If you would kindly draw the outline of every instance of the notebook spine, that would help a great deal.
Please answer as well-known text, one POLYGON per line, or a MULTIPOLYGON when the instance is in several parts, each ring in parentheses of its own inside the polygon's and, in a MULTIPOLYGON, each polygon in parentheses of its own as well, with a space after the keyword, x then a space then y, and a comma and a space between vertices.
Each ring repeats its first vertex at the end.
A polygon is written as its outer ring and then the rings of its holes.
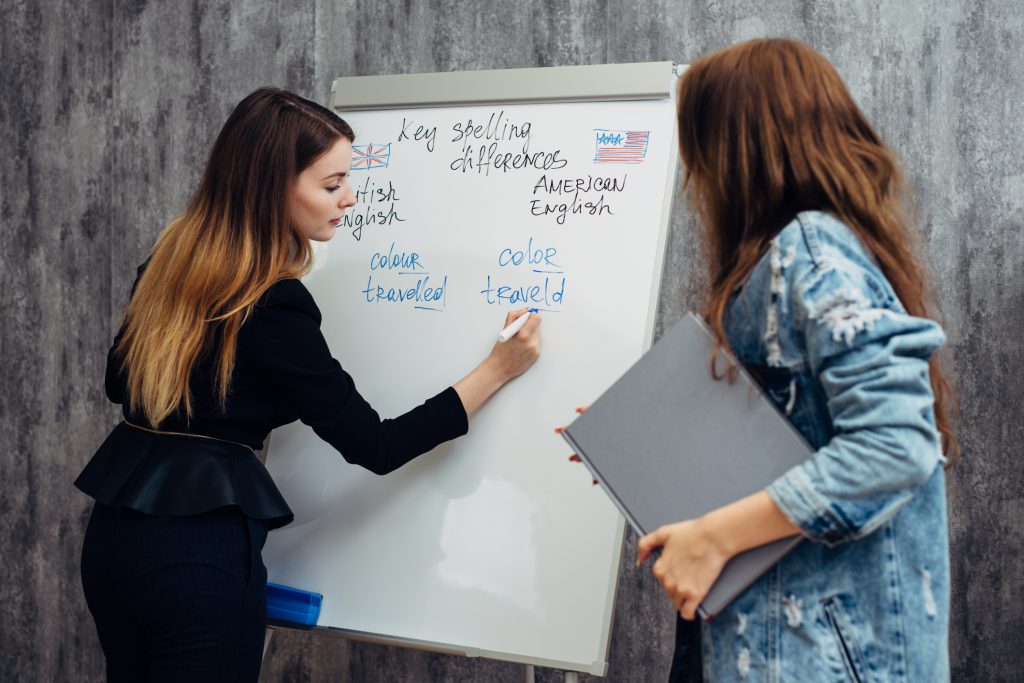
POLYGON ((592 476, 596 484, 601 486, 604 491, 612 500, 617 508, 633 529, 640 536, 644 536, 648 532, 644 531, 622 503, 615 491, 608 486, 604 481, 600 473, 593 465, 577 442, 573 438, 569 431, 569 427, 562 431, 563 437, 573 450, 573 452, 580 456, 582 462, 592 476))

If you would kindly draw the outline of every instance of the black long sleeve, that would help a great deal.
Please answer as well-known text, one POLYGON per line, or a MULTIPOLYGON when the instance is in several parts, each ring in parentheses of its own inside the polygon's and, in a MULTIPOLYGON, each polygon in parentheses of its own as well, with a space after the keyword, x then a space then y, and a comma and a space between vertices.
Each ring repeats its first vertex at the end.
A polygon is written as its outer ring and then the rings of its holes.
MULTIPOLYGON (((321 313, 305 286, 299 280, 289 279, 277 282, 263 294, 239 332, 235 364, 227 402, 222 411, 213 387, 214 359, 206 356, 197 363, 192 378, 193 416, 187 421, 181 413, 168 417, 160 426, 160 430, 200 434, 246 444, 258 450, 272 429, 299 419, 340 452, 346 460, 380 474, 390 472, 441 443, 467 432, 469 422, 457 393, 450 387, 399 417, 383 420, 359 393, 352 377, 332 356, 320 329, 321 313)), ((109 400, 123 404, 126 420, 145 426, 145 418, 129 411, 125 379, 114 351, 121 332, 108 355, 105 384, 109 400)))
POLYGON ((321 315, 307 289, 297 280, 282 280, 268 289, 239 331, 235 363, 226 404, 222 407, 214 389, 214 354, 206 354, 197 362, 190 379, 194 415, 188 420, 179 412, 159 424, 160 431, 182 434, 158 434, 132 425, 146 426, 144 416, 131 413, 126 380, 115 351, 121 330, 108 356, 104 387, 110 400, 121 404, 127 422, 116 426, 75 482, 77 487, 106 506, 125 507, 153 515, 192 515, 227 506, 237 506, 250 518, 265 520, 270 529, 289 523, 294 516, 255 453, 272 429, 299 419, 310 426, 349 461, 379 474, 390 472, 442 442, 466 433, 468 426, 467 414, 454 388, 448 388, 398 418, 383 420, 358 392, 352 378, 331 355, 320 329, 321 315))
POLYGON ((240 342, 244 347, 246 370, 259 374, 284 405, 322 438, 333 446, 351 463, 358 464, 378 474, 387 474, 442 442, 466 433, 468 426, 465 410, 456 392, 450 387, 399 417, 383 420, 357 390, 353 379, 332 356, 320 331, 321 314, 307 289, 298 280, 283 280, 273 286, 258 306, 240 342))

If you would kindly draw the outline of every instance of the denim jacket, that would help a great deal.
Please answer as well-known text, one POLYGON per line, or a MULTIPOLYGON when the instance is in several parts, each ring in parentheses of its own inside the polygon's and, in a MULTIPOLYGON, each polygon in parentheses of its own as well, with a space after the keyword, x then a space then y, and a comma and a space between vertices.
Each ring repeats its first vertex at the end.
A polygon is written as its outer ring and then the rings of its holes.
POLYGON ((853 232, 833 216, 819 212, 803 212, 777 235, 768 251, 730 302, 725 321, 726 335, 738 359, 760 379, 765 391, 817 452, 767 487, 768 494, 807 539, 703 628, 705 681, 906 681, 912 683, 948 681, 949 564, 943 458, 936 428, 927 361, 946 338, 937 323, 908 315, 875 261, 853 232))

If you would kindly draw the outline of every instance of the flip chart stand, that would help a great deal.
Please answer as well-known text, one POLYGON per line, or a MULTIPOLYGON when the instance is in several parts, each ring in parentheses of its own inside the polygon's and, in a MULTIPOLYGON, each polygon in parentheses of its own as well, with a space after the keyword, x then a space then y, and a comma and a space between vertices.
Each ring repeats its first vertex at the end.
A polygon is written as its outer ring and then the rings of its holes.
MULTIPOLYGON (((368 246, 377 235, 396 235, 385 240, 404 254, 427 253, 432 287, 445 293, 440 264, 453 263, 463 276, 484 262, 512 273, 514 267, 502 262, 500 254, 537 251, 544 260, 558 252, 578 259, 568 287, 587 304, 550 314, 561 323, 561 353, 571 348, 578 326, 600 328, 595 300, 611 306, 629 303, 630 317, 614 334, 614 352, 605 343, 599 361, 580 370, 580 382, 560 383, 590 393, 608 379, 594 368, 608 369, 638 358, 653 340, 667 232, 676 177, 677 155, 671 104, 678 71, 672 61, 646 63, 337 78, 332 85, 329 107, 355 126, 360 166, 352 165, 365 195, 361 202, 365 213, 376 200, 394 209, 371 215, 360 227, 391 220, 399 196, 401 218, 357 233, 340 230, 336 240, 345 239, 345 251, 330 252, 336 264, 359 250, 378 249, 389 255, 388 244, 368 246), (517 184, 525 217, 568 246, 530 243, 529 235, 493 242, 493 250, 484 254, 478 243, 510 228, 507 212, 456 237, 437 238, 437 233, 411 230, 428 224, 402 207, 420 206, 417 194, 432 176, 460 187, 435 215, 471 222, 487 211, 472 204, 485 188, 494 188, 501 178, 526 180, 517 184), (444 163, 437 174, 412 153, 436 141, 437 146, 455 144, 448 129, 462 135, 479 159, 486 144, 500 148, 498 158, 534 160, 543 153, 555 161, 558 149, 573 149, 570 169, 559 175, 557 169, 517 174, 518 167, 492 165, 483 175, 478 168, 458 171, 447 148, 434 157, 444 163), (587 220, 570 213, 567 226, 553 214, 530 213, 534 206, 570 205, 572 196, 588 193, 590 180, 620 185, 607 190, 619 217, 597 215, 608 222, 572 223, 587 220), (575 108, 544 107, 537 119, 518 118, 496 111, 505 105, 519 105, 532 116, 544 105, 588 103, 575 108), (597 254, 614 254, 605 260, 619 269, 614 278, 603 274, 593 264, 597 254), (456 121, 444 108, 493 107, 494 113, 476 111, 456 121), (465 217, 444 211, 472 205, 478 211, 465 217), (626 216, 633 218, 627 230, 605 227, 626 216), (505 136, 507 130, 525 134, 522 141, 505 136), (407 116, 408 109, 435 109, 407 116), (416 136, 432 130, 437 139, 416 136), (569 131, 558 140, 551 131, 569 131), (388 120, 388 135, 378 122, 388 120), (583 109, 591 114, 584 120, 579 117, 583 109)), ((485 438, 479 452, 462 452, 458 443, 442 454, 431 453, 388 478, 391 505, 384 509, 379 496, 339 496, 335 503, 321 505, 325 492, 346 491, 350 481, 338 475, 338 453, 322 454, 304 432, 275 432, 276 454, 271 447, 266 464, 283 492, 296 507, 296 523, 273 534, 264 553, 272 580, 322 591, 326 610, 337 610, 334 616, 322 612, 315 632, 357 641, 470 657, 484 657, 527 665, 524 674, 532 676, 534 665, 560 669, 575 683, 579 672, 604 676, 625 524, 611 508, 594 523, 566 527, 566 497, 557 477, 525 477, 534 473, 485 438), (363 542, 363 523, 346 525, 346 536, 338 535, 339 525, 322 523, 344 504, 348 506, 344 520, 360 520, 368 505, 385 518, 423 527, 424 533, 407 545, 416 546, 404 567, 432 580, 402 604, 424 605, 442 601, 453 617, 443 630, 424 618, 425 628, 402 630, 413 619, 406 613, 389 621, 400 610, 380 611, 369 605, 366 596, 388 599, 392 592, 371 591, 342 603, 331 596, 345 594, 337 572, 325 561, 348 555, 340 551, 343 542, 363 542), (529 510, 529 514, 506 515, 508 525, 520 524, 526 543, 518 557, 529 551, 531 573, 518 573, 514 581, 500 577, 508 562, 495 564, 496 571, 462 572, 464 534, 487 504, 486 491, 493 501, 505 501, 503 510, 529 510), (570 591, 551 589, 566 582, 543 554, 573 542, 592 554, 590 583, 570 591), (488 623, 477 614, 482 605, 493 605, 498 623, 505 608, 518 617, 546 611, 540 638, 520 637, 529 630, 497 629, 484 634, 466 631, 460 624, 488 623), (419 561, 433 562, 434 571, 417 571, 419 561), (457 620, 461 614, 476 614, 476 619, 457 620), (586 629, 561 624, 586 624, 586 629), (334 606, 345 604, 346 613, 334 606)), ((469 293, 484 300, 507 282, 474 276, 481 284, 473 291, 452 292, 446 312, 436 310, 442 305, 416 299, 411 302, 426 310, 416 319, 424 330, 419 336, 420 347, 431 349, 437 366, 456 354, 448 349, 435 352, 427 344, 449 332, 442 321, 476 322, 464 301, 469 293), (460 318, 450 312, 461 305, 460 318)), ((379 262, 369 258, 369 271, 357 286, 364 289, 355 314, 371 309, 385 322, 379 327, 381 339, 408 339, 398 306, 381 297, 379 280, 387 276, 396 282, 416 282, 417 272, 380 273, 379 262)), ((327 265, 306 282, 324 311, 324 335, 348 354, 343 337, 331 338, 329 328, 338 326, 354 286, 336 286, 346 270, 327 265), (323 291, 314 291, 317 276, 323 291)), ((338 355, 343 363, 352 356, 355 377, 372 376, 383 346, 358 337, 359 330, 347 328, 355 355, 338 355)), ((482 435, 501 433, 484 426, 504 426, 497 416, 514 413, 506 404, 516 396, 511 388, 492 400, 490 414, 475 416, 482 435)), ((551 258, 552 263, 513 264, 542 282, 555 281, 566 291, 561 258, 551 258)), ((554 373, 518 379, 515 391, 522 392, 546 380, 553 384, 554 373)), ((546 441, 533 449, 538 470, 550 475, 546 441)), ((360 389, 383 414, 392 412, 367 390, 381 389, 368 381, 360 389)), ((538 399, 528 407, 538 412, 540 406, 557 423, 556 410, 538 399)), ((347 586, 370 584, 378 575, 367 571, 347 586)), ((533 395, 558 403, 566 397, 537 390, 533 395)), ((531 416, 528 427, 539 436, 543 418, 531 416)), ((414 367, 407 372, 406 390, 418 379, 414 367)), ((418 263, 414 258, 395 270, 415 271, 418 263)), ((357 493, 380 485, 377 481, 350 489, 357 493)), ((569 508, 584 509, 569 492, 569 508)), ((388 363, 399 364, 398 352, 388 355, 388 363)), ((579 495, 583 503, 596 505, 591 497, 579 495)), ((553 328, 547 340, 554 342, 559 331, 553 328)), ((350 562, 341 564, 343 571, 354 571, 350 562)), ((549 446, 561 454, 561 444, 549 446)))

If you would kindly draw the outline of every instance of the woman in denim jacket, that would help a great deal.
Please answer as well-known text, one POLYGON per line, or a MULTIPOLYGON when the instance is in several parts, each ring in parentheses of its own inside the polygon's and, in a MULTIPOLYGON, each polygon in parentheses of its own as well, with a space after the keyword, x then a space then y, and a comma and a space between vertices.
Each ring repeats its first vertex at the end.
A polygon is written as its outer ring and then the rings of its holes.
POLYGON ((708 681, 888 681, 931 682, 948 680, 949 569, 944 465, 956 446, 943 405, 949 392, 932 354, 945 342, 941 328, 928 318, 923 272, 910 247, 911 233, 900 217, 900 182, 894 159, 856 106, 834 68, 814 50, 790 40, 755 40, 725 49, 695 62, 681 79, 679 98, 680 148, 692 201, 697 206, 713 270, 704 314, 722 342, 759 379, 768 394, 817 452, 760 492, 696 519, 665 526, 640 540, 639 562, 662 546, 652 570, 684 619, 690 618, 729 558, 744 550, 796 533, 808 539, 702 628, 703 675, 708 681))

